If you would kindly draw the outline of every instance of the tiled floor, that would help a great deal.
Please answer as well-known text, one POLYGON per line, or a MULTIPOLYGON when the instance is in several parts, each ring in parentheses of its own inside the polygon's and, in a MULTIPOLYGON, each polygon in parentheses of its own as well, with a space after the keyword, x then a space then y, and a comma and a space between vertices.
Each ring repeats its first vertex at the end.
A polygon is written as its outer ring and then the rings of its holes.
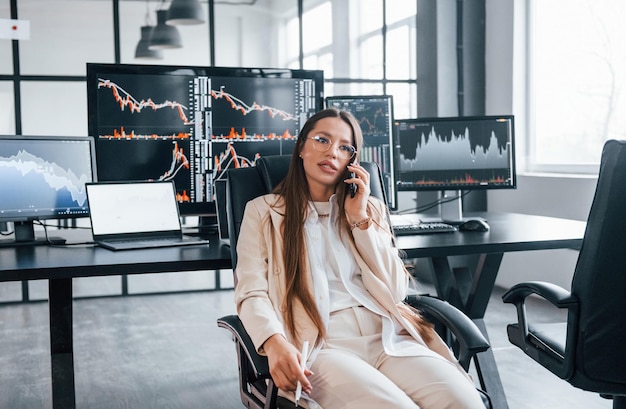
MULTIPOLYGON (((216 318, 234 312, 232 291, 83 299, 74 302, 74 331, 76 392, 77 408, 191 408, 234 409, 243 408, 239 400, 234 347, 227 331, 215 326, 216 318)), ((51 399, 47 303, 0 305, 0 408, 51 408, 51 399)), ((505 325, 515 319, 513 307, 502 303, 500 298, 502 291, 498 289, 491 299, 486 318, 493 350, 498 364, 510 409, 609 409, 612 403, 593 394, 575 389, 546 371, 509 344, 505 332, 505 325)), ((103 281, 86 281, 75 284, 75 293, 94 285, 103 286, 103 281)), ((544 308, 538 308, 539 317, 548 321, 553 315, 544 308)), ((0 299, 5 290, 0 284, 0 299)))

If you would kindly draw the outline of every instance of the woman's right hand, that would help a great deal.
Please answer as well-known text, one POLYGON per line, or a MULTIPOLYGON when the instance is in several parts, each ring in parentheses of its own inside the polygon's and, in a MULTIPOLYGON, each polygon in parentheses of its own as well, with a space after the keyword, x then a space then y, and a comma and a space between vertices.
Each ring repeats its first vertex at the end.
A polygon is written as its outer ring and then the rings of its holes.
POLYGON ((270 373, 275 384, 278 388, 287 391, 296 391, 297 383, 300 380, 303 392, 310 393, 312 389, 310 381, 307 377, 313 374, 309 369, 305 368, 303 372, 300 361, 307 358, 301 356, 300 352, 280 334, 275 334, 266 340, 263 346, 268 358, 270 373))
POLYGON ((354 178, 346 179, 346 184, 349 181, 355 183, 358 187, 354 198, 350 198, 348 194, 345 199, 344 208, 348 218, 349 223, 354 223, 365 219, 368 217, 367 210, 367 205, 370 194, 370 189, 369 184, 370 176, 366 169, 355 162, 348 166, 348 171, 354 172, 354 178))

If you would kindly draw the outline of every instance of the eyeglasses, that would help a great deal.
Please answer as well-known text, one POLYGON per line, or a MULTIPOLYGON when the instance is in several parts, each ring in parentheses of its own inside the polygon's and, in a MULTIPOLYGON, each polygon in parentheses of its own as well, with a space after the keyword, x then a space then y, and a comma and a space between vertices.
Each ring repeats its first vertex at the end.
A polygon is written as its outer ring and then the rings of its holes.
MULTIPOLYGON (((332 141, 328 138, 323 136, 316 135, 307 139, 313 141, 313 145, 314 149, 318 152, 325 152, 329 150, 333 145, 332 141)), ((358 151, 351 145, 345 145, 343 144, 339 146, 338 156, 342 158, 348 160, 352 158, 358 151)))

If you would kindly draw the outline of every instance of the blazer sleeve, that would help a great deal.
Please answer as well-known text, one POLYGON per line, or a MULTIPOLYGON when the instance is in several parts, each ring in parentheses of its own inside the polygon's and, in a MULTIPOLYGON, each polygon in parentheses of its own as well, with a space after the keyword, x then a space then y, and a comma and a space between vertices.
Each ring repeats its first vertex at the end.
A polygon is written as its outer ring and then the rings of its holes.
POLYGON ((268 233, 269 208, 262 197, 249 202, 246 206, 238 240, 237 249, 238 260, 235 273, 237 277, 237 284, 235 290, 235 298, 238 314, 259 353, 263 353, 262 345, 269 337, 277 333, 285 335, 283 326, 276 312, 269 296, 270 286, 278 284, 270 279, 269 271, 273 267, 269 265, 269 253, 268 242, 270 234, 264 237, 264 232, 268 233))
POLYGON ((405 299, 408 291, 409 278, 398 250, 393 243, 393 238, 389 230, 389 226, 383 215, 385 214, 384 204, 375 198, 372 202, 376 211, 371 216, 375 222, 367 229, 363 230, 356 228, 352 230, 356 248, 360 257, 377 280, 390 291, 395 303, 398 303, 405 299))

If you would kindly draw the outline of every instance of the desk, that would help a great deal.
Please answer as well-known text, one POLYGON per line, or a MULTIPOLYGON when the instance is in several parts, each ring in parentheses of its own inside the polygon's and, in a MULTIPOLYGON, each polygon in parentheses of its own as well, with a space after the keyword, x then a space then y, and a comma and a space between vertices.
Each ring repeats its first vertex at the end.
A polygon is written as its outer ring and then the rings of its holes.
MULTIPOLYGON (((53 404, 55 408, 75 408, 72 330, 72 278, 81 277, 231 268, 229 248, 221 243, 217 237, 210 237, 211 245, 203 246, 114 252, 95 247, 52 247, 48 246, 0 248, 0 281, 14 281, 49 279, 50 336, 51 348, 53 404)), ((504 252, 567 248, 578 249, 581 245, 585 222, 517 214, 476 213, 488 221, 492 229, 486 233, 464 233, 405 236, 398 238, 398 245, 405 250, 409 258, 428 258, 434 268, 437 294, 466 312, 486 334, 483 318, 504 252), (478 255, 479 260, 475 269, 452 270, 447 257, 459 255, 478 255)), ((491 349, 477 358, 485 385, 497 409, 508 408, 491 349)))
MULTIPOLYGON (((13 281, 49 279, 49 293, 52 399, 54 408, 75 408, 75 391, 73 353, 72 313, 72 278, 81 277, 187 271, 231 268, 229 248, 221 242, 217 236, 211 236, 209 245, 112 252, 95 246, 24 246, 0 248, 0 281, 13 281)), ((90 239, 83 236, 79 241, 90 239)))
MULTIPOLYGON (((484 233, 474 232, 445 233, 428 235, 402 236, 397 239, 398 246, 406 252, 408 258, 428 258, 433 270, 433 279, 438 296, 448 301, 466 313, 474 321, 484 334, 488 336, 484 320, 486 310, 503 256, 506 252, 570 248, 576 250, 581 247, 586 222, 539 216, 503 213, 472 213, 464 216, 485 218, 490 226, 490 231, 484 233), (476 265, 471 267, 451 269, 449 256, 478 255, 476 265)), ((504 409, 508 407, 492 350, 477 355, 476 363, 483 386, 489 394, 496 409, 504 409)))

